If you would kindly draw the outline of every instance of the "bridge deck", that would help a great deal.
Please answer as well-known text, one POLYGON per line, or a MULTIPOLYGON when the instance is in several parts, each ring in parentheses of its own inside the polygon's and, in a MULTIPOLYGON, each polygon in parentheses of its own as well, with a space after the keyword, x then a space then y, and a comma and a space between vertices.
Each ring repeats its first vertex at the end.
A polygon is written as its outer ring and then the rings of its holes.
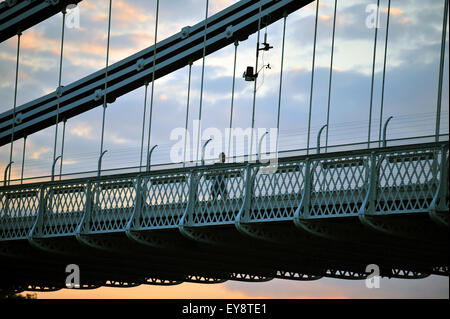
MULTIPOLYGON (((145 173, 12 186, 0 188, 0 257, 13 246, 22 251, 27 243, 53 253, 61 254, 67 250, 79 253, 79 244, 121 255, 141 248, 129 244, 130 240, 153 247, 159 247, 172 258, 182 253, 194 254, 188 239, 200 245, 215 246, 216 250, 208 255, 225 254, 233 256, 243 249, 242 257, 233 257, 234 269, 243 269, 251 264, 246 245, 262 254, 272 255, 282 247, 312 258, 323 260, 313 262, 313 270, 303 262, 285 261, 292 271, 299 264, 305 269, 306 277, 297 273, 298 278, 310 278, 320 268, 320 276, 337 276, 342 279, 349 273, 338 269, 361 269, 363 263, 374 257, 391 275, 396 265, 411 270, 411 274, 436 273, 448 275, 448 241, 443 240, 448 232, 448 143, 436 143, 372 150, 366 150, 280 159, 275 170, 263 172, 267 164, 249 163, 167 170, 145 173), (396 251, 394 255, 385 256, 385 245, 396 251), (276 245, 273 252, 267 252, 269 242, 276 245), (255 241, 245 243, 242 236, 255 241), (334 247, 335 252, 330 251, 329 244, 334 247)), ((169 275, 164 272, 169 262, 166 256, 159 260, 163 265, 158 269, 152 260, 152 269, 164 278, 178 278, 176 274, 186 274, 182 279, 187 281, 188 268, 175 270, 169 275)), ((268 276, 267 269, 273 269, 274 265, 263 267, 261 263, 260 270, 264 269, 264 277, 279 278, 274 274, 268 276)), ((201 266, 192 264, 191 273, 199 275, 201 266)), ((364 278, 364 272, 351 272, 357 278, 364 278)), ((274 262, 284 256, 280 249, 281 256, 271 256, 274 262)), ((232 278, 213 267, 222 274, 216 278, 232 278)), ((81 253, 82 258, 91 258, 91 253, 81 253)))
MULTIPOLYGON (((201 167, 193 170, 176 170, 137 175, 103 177, 97 180, 71 181, 1 188, 0 240, 24 239, 39 218, 43 237, 74 235, 82 222, 89 222, 86 233, 99 233, 125 231, 128 223, 134 221, 134 229, 149 230, 155 229, 178 228, 183 215, 187 215, 187 226, 213 226, 227 224, 234 224, 240 211, 247 214, 245 221, 249 223, 255 222, 292 221, 298 209, 303 219, 317 219, 358 216, 364 212, 363 206, 367 202, 370 186, 375 185, 372 197, 375 205, 366 214, 381 215, 412 213, 428 213, 434 204, 441 188, 443 158, 448 155, 444 144, 439 146, 405 149, 388 153, 345 155, 293 160, 289 159, 280 162, 276 171, 271 174, 259 174, 260 164, 225 166, 218 168, 201 167), (369 174, 374 164, 375 174, 369 174), (221 196, 220 183, 225 191, 221 196)), ((441 196, 444 202, 448 201, 443 190, 441 196)))

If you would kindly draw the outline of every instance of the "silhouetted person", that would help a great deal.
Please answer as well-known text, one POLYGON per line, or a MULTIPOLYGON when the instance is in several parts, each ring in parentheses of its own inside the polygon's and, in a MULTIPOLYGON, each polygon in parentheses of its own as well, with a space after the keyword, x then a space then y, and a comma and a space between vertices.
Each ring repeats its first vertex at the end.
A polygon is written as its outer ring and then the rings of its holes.
MULTIPOLYGON (((227 198, 227 196, 226 181, 223 175, 216 175, 215 177, 214 175, 214 180, 211 191, 213 201, 219 194, 223 200, 227 198)), ((214 165, 220 165, 226 162, 225 161, 226 156, 224 152, 223 152, 219 154, 219 162, 214 165)))

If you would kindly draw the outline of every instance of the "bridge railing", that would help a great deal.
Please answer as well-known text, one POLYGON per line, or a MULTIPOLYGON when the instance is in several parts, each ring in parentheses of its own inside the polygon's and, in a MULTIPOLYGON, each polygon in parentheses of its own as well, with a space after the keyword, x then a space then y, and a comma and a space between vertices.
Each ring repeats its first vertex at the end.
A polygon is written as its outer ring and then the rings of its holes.
POLYGON ((177 228, 182 221, 184 226, 210 226, 233 224, 242 210, 241 222, 252 223, 293 220, 297 211, 302 219, 355 217, 361 214, 373 214, 378 215, 428 212, 433 209, 443 211, 448 207, 448 143, 443 142, 359 151, 309 155, 279 160, 278 164, 256 163, 227 164, 122 175, 107 176, 58 182, 0 187, 0 240, 25 239, 30 236, 39 237, 70 236, 78 233, 89 234, 121 232, 129 227, 133 230, 144 230, 177 228), (269 166, 274 169, 265 171, 269 166))
POLYGON ((245 181, 247 177, 247 172, 244 165, 240 165, 227 168, 218 168, 205 167, 193 171, 192 176, 192 187, 196 188, 195 204, 193 206, 192 214, 188 221, 189 226, 213 225, 218 224, 233 223, 242 205, 243 199, 245 195, 245 181))
POLYGON ((254 166, 251 171, 252 177, 250 193, 251 193, 251 207, 247 221, 260 222, 272 220, 292 220, 295 210, 302 198, 305 185, 305 161, 292 160, 278 163, 276 169, 271 174, 264 174, 260 165, 254 166))
MULTIPOLYGON (((430 143, 436 140, 436 135, 429 135, 425 136, 419 136, 402 138, 388 139, 386 145, 393 146, 400 146, 430 143)), ((367 141, 363 142, 359 142, 331 145, 327 146, 327 150, 324 146, 320 148, 320 154, 362 150, 367 150, 367 141)), ((17 179, 3 180, 0 185, 18 185, 26 183, 41 183, 51 181, 52 175, 36 175, 17 179)), ((178 169, 187 167, 192 168, 196 168, 202 163, 199 161, 192 162, 166 163, 152 163, 152 171, 165 171, 171 169, 178 169)), ((144 166, 128 166, 126 167, 120 167, 103 169, 99 172, 103 175, 130 174, 137 174, 147 168, 144 166)), ((313 147, 308 149, 304 148, 299 149, 281 150, 276 154, 279 159, 283 158, 287 159, 293 157, 304 156, 308 154, 316 154, 317 148, 313 147)), ((99 171, 94 170, 88 171, 80 171, 62 174, 54 177, 55 179, 64 180, 72 179, 93 178, 97 176, 99 171)), ((248 155, 240 156, 229 157, 227 160, 228 163, 243 163, 248 161, 248 155)), ((377 149, 382 145, 382 141, 370 141, 370 149, 377 149)), ((439 135, 439 140, 448 142, 448 133, 439 135)), ((253 158, 258 157, 254 153, 253 158)), ((207 158, 206 163, 211 162, 207 158)), ((275 156, 273 153, 268 155, 275 156)))
POLYGON ((339 156, 335 156, 325 159, 320 158, 310 160, 307 166, 310 182, 309 196, 303 203, 301 208, 302 214, 305 218, 321 218, 345 216, 354 216, 358 215, 360 206, 366 196, 369 179, 369 163, 370 155, 366 154, 357 155, 339 156))
POLYGON ((155 173, 138 176, 137 192, 138 194, 137 206, 130 226, 135 230, 161 229, 177 227, 189 200, 189 193, 190 171, 179 172, 155 173))

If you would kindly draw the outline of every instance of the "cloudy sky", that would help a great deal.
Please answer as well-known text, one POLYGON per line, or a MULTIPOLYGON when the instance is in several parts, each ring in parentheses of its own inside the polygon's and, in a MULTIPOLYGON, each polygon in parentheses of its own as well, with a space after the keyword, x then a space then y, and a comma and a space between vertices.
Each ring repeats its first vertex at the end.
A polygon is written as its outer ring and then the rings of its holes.
MULTIPOLYGON (((443 7, 444 1, 392 0, 386 68, 386 81, 383 119, 393 115, 388 132, 388 138, 434 135, 443 7)), ((367 7, 376 0, 338 0, 330 111, 329 145, 367 141, 374 30, 366 26, 367 7)), ((223 297, 448 297, 448 278, 434 276, 426 279, 411 281, 385 279, 378 291, 366 289, 363 282, 347 282, 339 280, 323 279, 313 283, 277 281, 261 284, 246 284, 233 282, 211 286, 185 284, 175 287, 141 287, 124 290, 102 288, 91 292, 84 291, 82 296, 93 297, 223 297)), ((315 8, 313 3, 287 17, 280 123, 280 150, 306 148, 315 8)), ((62 14, 58 14, 26 31, 21 38, 17 106, 56 90, 58 83, 62 14)), ((79 27, 65 28, 62 85, 67 85, 105 66, 109 0, 84 0, 79 5, 79 27)), ((106 109, 105 146, 108 152, 104 159, 104 169, 139 165, 139 160, 144 102, 144 88, 142 87, 119 98, 106 109)), ((185 124, 188 68, 185 67, 155 82, 151 142, 160 145, 154 155, 154 163, 167 162, 170 149, 176 141, 170 141, 170 131, 185 124)), ((156 1, 113 0, 110 51, 111 64, 153 44, 156 1)), ((234 48, 230 46, 206 57, 202 127, 215 127, 222 131, 229 125, 234 48)), ((102 108, 98 107, 67 122, 64 161, 64 173, 96 169, 100 143, 102 108)), ((315 147, 315 137, 321 126, 326 123, 334 1, 322 0, 319 10, 315 78, 313 98, 311 145, 315 147)), ((268 40, 274 48, 264 54, 264 63, 272 65, 259 79, 256 103, 255 128, 276 128, 280 74, 283 22, 278 21, 267 28, 268 40)), ((202 20, 205 13, 205 0, 161 0, 158 33, 159 41, 202 20)), ((252 97, 253 83, 246 82, 240 77, 247 66, 255 63, 256 35, 239 44, 234 112, 234 127, 246 128, 251 126, 252 97)), ((51 169, 55 128, 51 127, 28 137, 25 161, 25 177, 48 175, 51 169)), ((0 113, 13 107, 17 40, 16 36, 0 44, 0 113)), ((371 139, 378 139, 387 0, 380 0, 380 26, 378 33, 371 139)), ((197 117, 200 103, 201 63, 201 59, 193 65, 189 119, 189 131, 197 117)), ((441 126, 441 133, 448 134, 449 88, 448 77, 448 43, 447 39, 441 126)), ((23 140, 14 143, 12 178, 20 176, 23 140)), ((209 16, 233 4, 236 0, 210 0, 209 16)), ((8 161, 10 145, 0 147, 0 168, 2 172, 8 161)), ((78 297, 82 292, 62 291, 38 296, 78 297)), ((58 149, 62 146, 59 138, 58 149)))

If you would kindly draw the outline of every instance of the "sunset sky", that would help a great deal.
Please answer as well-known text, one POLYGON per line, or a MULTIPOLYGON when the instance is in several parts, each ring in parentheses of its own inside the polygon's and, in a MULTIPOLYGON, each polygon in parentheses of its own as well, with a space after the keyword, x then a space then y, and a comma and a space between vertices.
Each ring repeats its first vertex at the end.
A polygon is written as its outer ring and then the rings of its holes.
MULTIPOLYGON (((384 112, 383 119, 394 115, 389 127, 388 138, 434 135, 443 7, 445 1, 392 0, 387 62, 384 112)), ((38 294, 38 298, 382 298, 449 298, 449 277, 432 276, 421 280, 382 279, 380 289, 367 289, 362 281, 326 279, 310 282, 276 280, 265 283, 230 282, 214 285, 184 284, 172 287, 143 286, 125 289, 103 288, 87 291, 66 290, 38 294)), ((376 4, 375 0, 338 0, 329 136, 329 145, 367 141, 374 30, 365 26, 367 5, 376 4)), ((287 22, 281 112, 280 149, 306 148, 315 8, 315 2, 311 4, 287 17, 287 22)), ((62 14, 60 13, 23 32, 21 40, 17 106, 56 90, 58 82, 62 14)), ((105 67, 109 0, 83 0, 78 6, 80 27, 65 28, 62 84, 66 85, 105 67)), ((104 169, 139 165, 139 159, 144 101, 144 86, 119 98, 107 108, 106 115, 104 169)), ((152 132, 152 144, 159 144, 153 158, 154 163, 167 162, 170 149, 174 143, 169 137, 174 128, 185 126, 188 66, 155 81, 152 132)), ((156 1, 113 0, 110 51, 110 65, 153 44, 156 1)), ((229 125, 234 46, 229 46, 206 57, 203 103, 203 127, 215 127, 222 130, 229 125)), ((100 143, 102 108, 98 107, 67 121, 64 160, 64 173, 96 169, 100 143)), ((326 120, 334 0, 322 0, 319 11, 311 141, 314 147, 316 134, 326 120)), ((264 63, 272 65, 259 79, 255 127, 276 128, 283 24, 281 20, 268 27, 268 40, 274 48, 264 55, 264 63)), ((205 12, 205 0, 162 0, 160 4, 158 41, 179 32, 183 27, 203 21, 205 12)), ((234 127, 248 128, 251 124, 253 84, 243 80, 241 76, 247 65, 254 65, 256 35, 239 44, 238 53, 234 121, 234 127)), ((25 161, 25 177, 50 174, 55 130, 53 126, 28 137, 25 161)), ((16 36, 0 44, 0 113, 13 108, 17 41, 16 36)), ((380 0, 380 28, 378 34, 372 131, 374 141, 378 136, 387 0, 380 0)), ((193 62, 189 130, 198 115, 200 97, 201 60, 193 62)), ((448 134, 449 95, 448 32, 447 37, 442 107, 441 133, 448 134)), ((23 139, 14 143, 12 177, 20 176, 23 139)), ((209 17, 232 4, 237 0, 210 0, 209 17)), ((0 172, 4 169, 9 160, 10 145, 0 146, 0 172)))

